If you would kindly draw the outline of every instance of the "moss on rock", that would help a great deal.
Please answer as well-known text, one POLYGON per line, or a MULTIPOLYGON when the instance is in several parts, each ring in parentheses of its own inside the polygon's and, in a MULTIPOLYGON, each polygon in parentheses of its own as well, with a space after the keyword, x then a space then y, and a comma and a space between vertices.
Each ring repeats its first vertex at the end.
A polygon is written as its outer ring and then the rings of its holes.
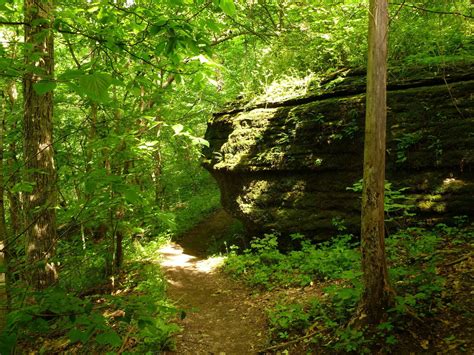
MULTIPOLYGON (((360 179, 362 172, 365 97, 363 92, 365 79, 361 73, 346 74, 342 81, 335 78, 315 88, 306 96, 280 102, 256 102, 253 107, 233 108, 231 112, 217 113, 209 123, 206 138, 211 144, 206 150, 204 166, 213 174, 220 186, 222 203, 226 210, 244 222, 248 229, 254 233, 266 232, 274 229, 286 234, 297 232, 323 239, 331 236, 333 218, 342 216, 351 231, 357 232, 359 227, 360 200, 358 194, 346 189, 360 179)), ((387 130, 387 178, 396 187, 409 187, 405 193, 414 197, 420 216, 437 219, 457 215, 474 215, 474 120, 472 98, 474 90, 474 73, 471 65, 450 66, 445 73, 433 72, 433 68, 421 68, 401 71, 389 84, 387 130)))

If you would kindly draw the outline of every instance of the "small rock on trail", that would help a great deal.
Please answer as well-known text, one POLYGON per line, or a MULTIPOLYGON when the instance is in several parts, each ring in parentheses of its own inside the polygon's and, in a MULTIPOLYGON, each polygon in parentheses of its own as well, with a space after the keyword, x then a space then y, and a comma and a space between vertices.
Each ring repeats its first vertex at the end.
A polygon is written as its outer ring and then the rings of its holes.
POLYGON ((206 258, 205 252, 212 236, 217 237, 226 233, 233 221, 231 217, 222 210, 218 210, 204 221, 182 236, 180 244, 172 243, 161 249, 161 265, 168 281, 168 296, 175 301, 178 307, 186 312, 185 318, 178 323, 184 330, 176 336, 176 351, 166 353, 189 354, 205 353, 228 354, 253 354, 266 347, 268 342, 264 309, 256 297, 252 296, 251 291, 243 285, 216 270, 216 266, 221 263, 222 257, 206 258))

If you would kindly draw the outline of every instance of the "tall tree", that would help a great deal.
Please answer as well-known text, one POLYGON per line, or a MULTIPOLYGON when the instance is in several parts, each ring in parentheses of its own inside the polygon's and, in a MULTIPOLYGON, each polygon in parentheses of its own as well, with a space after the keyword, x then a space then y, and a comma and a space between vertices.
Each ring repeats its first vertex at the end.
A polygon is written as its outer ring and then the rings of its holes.
POLYGON ((54 88, 54 53, 52 25, 53 0, 24 0, 25 32, 25 61, 26 71, 23 78, 24 110, 24 156, 28 179, 33 185, 33 190, 27 196, 27 257, 32 270, 28 272, 32 287, 36 289, 41 289, 49 286, 56 281, 57 275, 55 267, 50 260, 54 252, 54 245, 56 238, 55 194, 56 174, 52 141, 53 97, 52 88, 54 88))
MULTIPOLYGON (((8 243, 8 238, 5 215, 5 207, 4 175, 3 170, 4 172, 4 126, 5 128, 4 119, 4 115, 0 119, 0 332, 4 329, 6 322, 8 299, 6 276, 8 251, 7 245, 8 243)), ((2 107, 2 111, 6 112, 5 107, 2 107)), ((4 101, 2 99, 2 106, 5 106, 4 101)))
POLYGON ((362 263, 364 290, 360 306, 360 317, 364 319, 364 323, 375 324, 381 320, 390 302, 391 292, 388 278, 384 238, 384 190, 385 168, 386 124, 387 43, 388 15, 388 0, 370 0, 369 13, 368 55, 365 134, 363 187, 362 204, 361 240, 362 248, 362 263))

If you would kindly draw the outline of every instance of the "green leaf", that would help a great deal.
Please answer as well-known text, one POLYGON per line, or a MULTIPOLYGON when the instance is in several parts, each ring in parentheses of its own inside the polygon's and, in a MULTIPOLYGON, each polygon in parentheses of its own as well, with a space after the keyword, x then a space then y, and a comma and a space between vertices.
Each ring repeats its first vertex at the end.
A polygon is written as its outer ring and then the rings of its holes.
POLYGON ((78 330, 80 329, 72 328, 67 334, 68 337, 71 343, 75 343, 79 342, 83 343, 83 344, 87 342, 90 336, 90 332, 84 331, 78 330))
POLYGON ((131 203, 132 204, 136 204, 140 203, 141 199, 140 195, 133 189, 131 188, 127 189, 126 189, 123 194, 127 202, 131 203))
POLYGON ((91 194, 95 192, 96 189, 98 184, 98 180, 94 178, 90 178, 86 180, 84 186, 85 191, 87 194, 91 194))
POLYGON ((35 183, 25 182, 19 182, 12 187, 11 192, 13 193, 24 192, 31 193, 33 190, 35 183))
POLYGON ((234 3, 233 0, 220 0, 219 5, 223 12, 229 16, 234 16, 236 13, 236 8, 234 3))
POLYGON ((11 351, 15 348, 17 337, 15 333, 11 333, 4 330, 0 335, 0 354, 9 354, 14 353, 11 351))
POLYGON ((42 80, 32 85, 34 90, 38 95, 42 95, 54 90, 55 89, 57 85, 56 82, 46 80, 42 80))
POLYGON ((212 20, 208 20, 206 23, 207 27, 212 31, 214 32, 218 32, 222 30, 221 29, 218 23, 212 20))
POLYGON ((86 95, 93 101, 104 103, 110 100, 108 93, 108 89, 113 82, 113 78, 109 74, 105 73, 96 73, 88 75, 83 75, 79 76, 78 81, 78 86, 79 92, 86 95))
POLYGON ((210 146, 208 141, 202 138, 198 137, 191 137, 192 144, 195 145, 201 145, 209 148, 210 146))
POLYGON ((110 345, 114 347, 118 347, 122 345, 122 341, 119 335, 114 331, 109 331, 104 333, 103 333, 96 336, 96 342, 101 345, 110 345))
POLYGON ((398 342, 396 337, 393 335, 391 335, 386 338, 386 343, 390 345, 394 345, 398 342))

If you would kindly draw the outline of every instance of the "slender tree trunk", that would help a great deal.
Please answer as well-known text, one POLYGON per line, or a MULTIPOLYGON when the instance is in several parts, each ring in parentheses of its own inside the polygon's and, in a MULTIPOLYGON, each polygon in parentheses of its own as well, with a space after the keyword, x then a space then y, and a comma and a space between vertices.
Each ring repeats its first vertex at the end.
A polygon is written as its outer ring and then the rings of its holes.
POLYGON ((122 266, 123 262, 123 240, 124 236, 122 230, 118 229, 117 229, 115 234, 116 244, 114 260, 115 264, 115 270, 119 270, 122 266))
MULTIPOLYGON (((9 233, 13 240, 11 241, 8 252, 9 253, 10 267, 12 263, 17 256, 14 244, 18 243, 16 237, 23 231, 25 224, 25 220, 23 204, 23 194, 20 192, 13 192, 5 186, 6 192, 8 199, 10 222, 11 227, 9 233)), ((5 115, 10 118, 5 120, 5 132, 10 132, 10 134, 16 134, 18 129, 17 123, 18 117, 15 113, 15 107, 17 103, 18 96, 17 85, 15 81, 11 81, 6 87, 5 94, 6 106, 5 115)), ((18 170, 19 165, 18 156, 18 148, 16 139, 11 139, 8 148, 8 156, 5 161, 7 171, 11 174, 8 179, 9 181, 8 186, 15 186, 20 180, 20 173, 18 170)), ((12 47, 12 59, 17 58, 17 44, 18 40, 15 34, 12 47)), ((7 278, 12 276, 9 272, 7 278)))
POLYGON ((152 177, 154 184, 155 205, 159 206, 162 210, 164 208, 163 204, 164 198, 163 194, 164 190, 162 183, 162 176, 161 178, 162 170, 162 160, 161 153, 160 149, 162 148, 158 145, 153 153, 154 159, 154 165, 152 173, 152 177))
POLYGON ((388 8, 388 0, 370 0, 369 17, 369 44, 367 78, 366 115, 364 156, 364 179, 362 201, 362 225, 361 229, 362 257, 362 264, 364 288, 361 304, 359 318, 365 318, 364 322, 370 324, 376 324, 380 322, 390 303, 391 292, 388 279, 384 239, 384 189, 385 167, 386 115, 387 42, 388 8))
MULTIPOLYGON (((0 270, 0 333, 5 328, 8 311, 8 305, 9 303, 7 278, 8 262, 8 236, 6 224, 4 199, 5 195, 4 186, 4 139, 5 115, 1 116, 0 125, 0 270)), ((6 112, 4 99, 2 100, 3 112, 6 112)))
MULTIPOLYGON (((25 224, 22 193, 18 192, 12 192, 10 188, 4 186, 8 199, 10 222, 10 228, 7 232, 10 239, 8 245, 8 257, 9 261, 8 266, 10 269, 17 258, 16 248, 15 247, 18 243, 17 237, 23 230, 25 224)), ((16 135, 17 129, 17 117, 14 113, 18 95, 16 82, 12 81, 6 86, 6 104, 5 117, 10 117, 5 122, 5 128, 4 132, 11 132, 16 135)), ((9 173, 8 181, 8 186, 14 186, 21 180, 19 179, 20 173, 17 171, 19 164, 18 160, 17 141, 11 138, 8 147, 8 156, 4 163, 6 163, 6 169, 9 173)), ((7 285, 14 279, 13 270, 7 271, 7 285)))
POLYGON ((56 195, 55 191, 56 173, 52 140, 53 94, 52 91, 39 95, 34 89, 34 85, 43 80, 48 81, 53 80, 54 58, 52 23, 53 0, 24 0, 25 21, 25 42, 26 46, 25 61, 27 71, 23 79, 24 101, 24 157, 28 180, 34 184, 33 191, 27 195, 26 201, 28 230, 27 235, 27 256, 31 269, 27 275, 34 289, 42 289, 53 284, 57 278, 56 268, 50 260, 54 253, 56 236, 56 220, 55 213, 56 195))
MULTIPOLYGON (((18 236, 23 231, 25 224, 25 220, 23 198, 23 193, 17 192, 13 192, 7 189, 7 194, 9 205, 9 213, 11 225, 11 234, 14 236, 18 236)), ((11 186, 16 185, 19 181, 17 172, 15 172, 16 166, 18 165, 17 154, 17 147, 15 141, 9 145, 9 149, 10 157, 6 160, 8 168, 7 167, 8 171, 13 172, 13 174, 9 180, 11 186)), ((15 257, 16 253, 12 247, 10 251, 13 253, 11 257, 15 257)), ((15 129, 16 127, 12 128, 15 129)))

